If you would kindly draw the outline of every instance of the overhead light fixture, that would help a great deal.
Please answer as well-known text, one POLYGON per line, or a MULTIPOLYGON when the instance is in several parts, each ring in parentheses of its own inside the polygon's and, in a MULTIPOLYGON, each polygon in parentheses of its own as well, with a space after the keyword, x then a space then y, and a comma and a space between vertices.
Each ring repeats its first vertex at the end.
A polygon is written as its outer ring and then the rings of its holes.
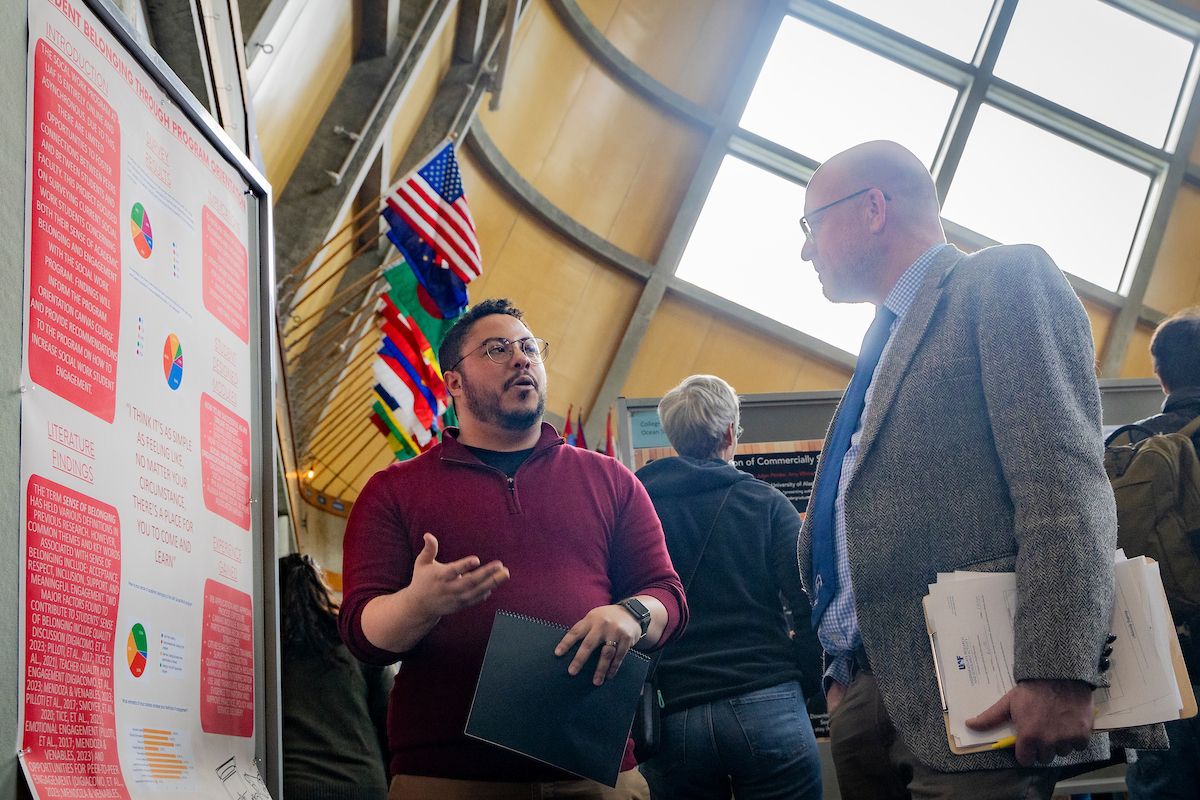
POLYGON ((314 478, 315 474, 314 470, 310 469, 307 474, 308 479, 310 479, 314 478))

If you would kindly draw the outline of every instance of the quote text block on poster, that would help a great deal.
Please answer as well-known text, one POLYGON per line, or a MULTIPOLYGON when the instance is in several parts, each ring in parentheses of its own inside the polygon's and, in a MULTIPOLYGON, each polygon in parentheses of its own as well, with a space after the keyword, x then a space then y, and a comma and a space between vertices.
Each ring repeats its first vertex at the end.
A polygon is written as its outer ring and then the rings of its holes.
POLYGON ((29 370, 33 381, 110 424, 114 421, 121 290, 119 230, 120 130, 116 112, 46 40, 38 40, 34 60, 32 166, 31 249, 29 311, 29 370))
POLYGON ((252 631, 253 617, 252 599, 249 595, 208 578, 205 582, 201 652, 200 711, 202 728, 205 732, 245 737, 252 737, 254 726, 254 692, 252 631))
POLYGON ((249 343, 248 302, 248 264, 246 248, 240 243, 235 235, 208 206, 204 206, 202 214, 202 229, 203 297, 205 308, 244 343, 249 343))
POLYGON ((250 504, 250 435, 249 424, 206 393, 202 393, 200 413, 202 485, 206 508, 248 531, 251 523, 250 504))
POLYGON ((23 747, 30 776, 41 798, 129 798, 118 762, 112 666, 121 569, 120 522, 115 508, 34 474, 27 485, 25 693, 23 747))

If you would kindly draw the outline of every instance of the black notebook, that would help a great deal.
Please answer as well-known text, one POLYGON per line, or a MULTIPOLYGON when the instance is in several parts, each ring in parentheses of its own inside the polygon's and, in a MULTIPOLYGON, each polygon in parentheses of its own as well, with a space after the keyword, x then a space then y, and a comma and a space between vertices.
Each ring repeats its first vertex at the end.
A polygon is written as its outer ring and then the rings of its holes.
POLYGON ((466 728, 466 734, 611 787, 615 786, 641 688, 648 671, 650 658, 631 649, 616 676, 597 688, 592 682, 601 648, 596 649, 578 675, 570 676, 567 670, 579 645, 559 658, 553 651, 568 629, 562 626, 501 610, 496 614, 466 728))

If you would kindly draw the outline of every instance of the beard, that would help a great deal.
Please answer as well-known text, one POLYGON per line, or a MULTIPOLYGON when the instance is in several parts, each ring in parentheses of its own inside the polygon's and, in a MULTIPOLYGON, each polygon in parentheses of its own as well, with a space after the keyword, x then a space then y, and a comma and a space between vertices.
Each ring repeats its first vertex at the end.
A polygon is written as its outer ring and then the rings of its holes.
POLYGON ((526 431, 540 423, 544 413, 546 398, 544 386, 539 386, 536 390, 539 399, 535 409, 529 410, 522 409, 512 410, 503 409, 501 403, 501 392, 476 389, 463 373, 462 381, 464 405, 471 415, 481 422, 495 425, 505 430, 516 432, 526 431))

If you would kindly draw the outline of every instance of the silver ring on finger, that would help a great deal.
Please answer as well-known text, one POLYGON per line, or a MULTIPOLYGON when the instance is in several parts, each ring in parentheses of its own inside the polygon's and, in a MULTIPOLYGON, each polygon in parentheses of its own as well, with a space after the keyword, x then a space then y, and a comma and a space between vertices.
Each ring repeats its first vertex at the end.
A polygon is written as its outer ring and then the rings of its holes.
POLYGON ((616 641, 611 640, 605 642, 605 646, 608 646, 616 648, 620 644, 616 641))

